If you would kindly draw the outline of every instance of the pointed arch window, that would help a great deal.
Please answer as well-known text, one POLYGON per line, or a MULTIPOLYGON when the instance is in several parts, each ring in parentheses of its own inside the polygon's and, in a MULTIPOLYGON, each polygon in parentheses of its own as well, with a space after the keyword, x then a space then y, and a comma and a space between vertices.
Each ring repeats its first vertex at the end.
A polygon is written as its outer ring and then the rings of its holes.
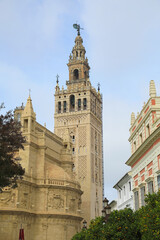
POLYGON ((61 113, 61 102, 58 102, 58 113, 61 113))
POLYGON ((81 99, 78 99, 78 111, 82 110, 81 109, 81 99))
POLYGON ((78 69, 75 69, 73 73, 73 79, 75 80, 79 79, 79 73, 78 69))
POLYGON ((67 112, 66 111, 67 104, 65 100, 63 103, 63 112, 67 112))
POLYGON ((70 111, 74 111, 75 109, 75 97, 76 96, 72 95, 70 97, 70 111))
POLYGON ((86 110, 87 106, 87 99, 85 97, 83 100, 83 109, 86 110))

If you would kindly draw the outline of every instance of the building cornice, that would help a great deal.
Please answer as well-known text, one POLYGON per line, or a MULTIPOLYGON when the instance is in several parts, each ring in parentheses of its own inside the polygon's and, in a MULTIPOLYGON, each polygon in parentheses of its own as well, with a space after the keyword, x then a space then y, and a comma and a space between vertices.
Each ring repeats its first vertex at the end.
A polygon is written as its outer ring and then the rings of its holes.
POLYGON ((141 159, 141 158, 151 150, 151 148, 159 142, 160 142, 160 127, 159 127, 145 140, 139 147, 131 156, 127 161, 125 164, 132 167, 133 168, 141 159))

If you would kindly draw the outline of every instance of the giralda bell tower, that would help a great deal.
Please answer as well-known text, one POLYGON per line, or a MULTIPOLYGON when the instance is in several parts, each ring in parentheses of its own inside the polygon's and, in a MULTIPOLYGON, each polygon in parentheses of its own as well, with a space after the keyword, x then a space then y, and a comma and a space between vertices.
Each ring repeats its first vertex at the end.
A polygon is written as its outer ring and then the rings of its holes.
POLYGON ((88 60, 85 56, 86 51, 83 45, 83 40, 80 34, 80 26, 77 24, 78 32, 72 52, 69 57, 68 67, 69 71, 69 81, 66 81, 67 88, 59 88, 58 78, 55 93, 55 102, 54 129, 55 133, 63 139, 68 133, 72 142, 72 152, 74 163, 74 168, 75 176, 80 183, 83 192, 81 210, 83 218, 89 223, 90 220, 98 216, 101 216, 103 191, 103 157, 102 148, 103 144, 102 139, 102 98, 99 87, 97 92, 92 86, 89 77, 89 72, 90 68, 88 62, 88 60))

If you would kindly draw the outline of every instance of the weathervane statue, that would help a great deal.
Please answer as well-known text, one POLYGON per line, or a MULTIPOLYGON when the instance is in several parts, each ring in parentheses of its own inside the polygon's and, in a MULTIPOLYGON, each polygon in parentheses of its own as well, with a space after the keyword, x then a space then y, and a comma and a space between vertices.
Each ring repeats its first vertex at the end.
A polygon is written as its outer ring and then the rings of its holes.
POLYGON ((83 29, 83 28, 80 27, 80 24, 73 24, 73 28, 77 29, 78 37, 80 34, 80 29, 84 30, 83 29))

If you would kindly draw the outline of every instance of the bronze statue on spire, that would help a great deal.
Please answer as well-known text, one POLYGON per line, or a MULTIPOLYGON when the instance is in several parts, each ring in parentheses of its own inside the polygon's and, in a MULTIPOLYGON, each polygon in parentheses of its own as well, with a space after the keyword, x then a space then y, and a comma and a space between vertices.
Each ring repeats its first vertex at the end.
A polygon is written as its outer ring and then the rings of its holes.
POLYGON ((73 24, 73 28, 77 29, 77 35, 80 36, 80 29, 84 30, 83 29, 83 28, 80 27, 80 24, 73 24))

